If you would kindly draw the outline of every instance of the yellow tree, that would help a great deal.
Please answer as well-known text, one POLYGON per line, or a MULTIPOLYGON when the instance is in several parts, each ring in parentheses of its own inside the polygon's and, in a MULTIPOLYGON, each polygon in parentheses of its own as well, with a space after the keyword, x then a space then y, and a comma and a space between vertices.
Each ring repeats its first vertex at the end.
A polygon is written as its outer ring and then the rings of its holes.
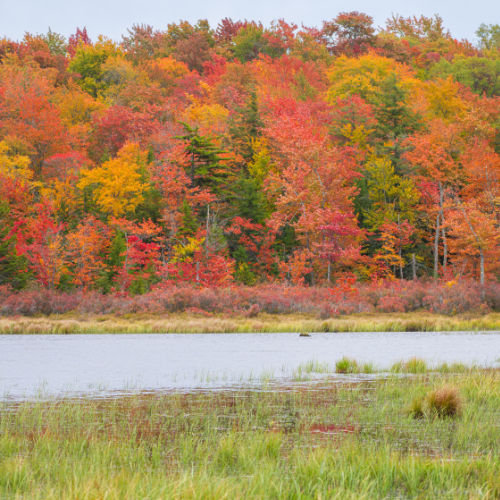
POLYGON ((0 141, 0 174, 13 178, 26 181, 30 181, 34 174, 30 168, 30 158, 27 156, 15 154, 11 154, 9 146, 6 141, 0 141))
POLYGON ((338 98, 345 98, 356 94, 371 104, 377 103, 380 95, 380 90, 385 80, 391 76, 395 76, 397 81, 402 83, 404 89, 409 90, 413 84, 414 78, 414 73, 410 68, 397 62, 393 59, 387 58, 370 53, 358 58, 351 58, 344 56, 337 58, 328 73, 330 84, 328 92, 328 100, 332 103, 338 98))
POLYGON ((121 148, 116 157, 104 163, 99 167, 83 171, 78 186, 80 190, 88 190, 100 211, 106 214, 119 218, 134 212, 136 208, 143 200, 143 193, 147 186, 143 176, 147 160, 147 153, 142 152, 136 143, 128 143, 121 148))

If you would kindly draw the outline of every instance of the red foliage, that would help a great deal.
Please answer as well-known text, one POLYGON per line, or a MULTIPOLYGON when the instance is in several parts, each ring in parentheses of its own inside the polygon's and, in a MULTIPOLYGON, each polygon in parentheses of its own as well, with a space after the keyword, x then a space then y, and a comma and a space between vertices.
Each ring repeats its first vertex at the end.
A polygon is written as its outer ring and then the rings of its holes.
POLYGON ((95 118, 94 123, 94 130, 92 148, 93 156, 99 159, 105 155, 114 156, 122 147, 127 142, 135 142, 143 145, 147 138, 149 137, 159 129, 159 124, 145 113, 134 111, 126 107, 115 105, 107 109, 103 116, 95 118))
POLYGON ((79 45, 91 45, 92 43, 85 26, 83 29, 77 28, 75 33, 69 36, 68 41, 68 45, 67 50, 69 55, 72 57, 74 56, 79 45))
POLYGON ((30 290, 12 294, 8 288, 0 288, 0 314, 7 316, 61 313, 73 311, 92 314, 165 313, 195 310, 196 312, 237 314, 254 316, 262 312, 270 314, 307 313, 325 317, 362 311, 407 312, 428 308, 434 312, 448 314, 494 310, 499 311, 500 284, 491 282, 487 285, 485 299, 481 301, 481 290, 476 283, 464 280, 460 283, 432 281, 396 281, 367 284, 355 284, 348 278, 331 289, 296 286, 288 287, 277 285, 215 287, 211 283, 210 288, 183 284, 159 287, 146 294, 132 297, 122 293, 105 295, 94 292, 75 292, 70 294, 47 290, 30 290))
POLYGON ((16 235, 16 250, 18 254, 26 257, 29 267, 34 274, 38 282, 47 288, 51 289, 58 285, 62 274, 66 271, 64 254, 62 244, 62 232, 65 225, 55 221, 48 205, 40 204, 35 207, 38 217, 27 220, 18 220, 12 230, 16 235))

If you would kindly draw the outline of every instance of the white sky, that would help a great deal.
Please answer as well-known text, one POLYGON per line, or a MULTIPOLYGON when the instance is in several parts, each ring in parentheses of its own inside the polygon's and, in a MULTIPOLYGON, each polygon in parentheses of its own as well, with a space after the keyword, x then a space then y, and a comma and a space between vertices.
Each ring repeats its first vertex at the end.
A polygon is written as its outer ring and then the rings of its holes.
POLYGON ((33 33, 45 33, 49 26, 53 31, 67 35, 73 33, 77 27, 86 27, 93 40, 100 34, 104 34, 118 41, 134 23, 150 24, 159 29, 165 28, 167 24, 184 19, 193 22, 201 18, 207 18, 213 27, 224 17, 261 21, 265 24, 280 18, 300 24, 320 26, 321 21, 335 17, 338 12, 355 10, 367 13, 374 18, 376 26, 382 26, 393 12, 406 16, 423 14, 429 16, 438 13, 443 17, 445 24, 454 37, 475 40, 474 33, 482 22, 489 24, 500 23, 500 1, 490 0, 407 0, 277 0, 81 0, 0 0, 0 38, 5 36, 15 40, 21 39, 26 31, 33 33))

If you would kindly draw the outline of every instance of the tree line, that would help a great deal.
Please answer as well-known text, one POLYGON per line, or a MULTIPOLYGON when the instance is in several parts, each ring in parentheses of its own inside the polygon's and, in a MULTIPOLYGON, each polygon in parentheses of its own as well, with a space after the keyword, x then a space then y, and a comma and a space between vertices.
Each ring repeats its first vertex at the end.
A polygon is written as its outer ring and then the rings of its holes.
POLYGON ((193 25, 183 20, 160 31, 146 25, 134 25, 119 43, 101 35, 93 42, 84 28, 67 38, 50 30, 41 36, 27 33, 21 41, 0 39, 0 285, 19 290, 36 284, 49 289, 119 291, 138 295, 155 287, 191 283, 209 287, 241 283, 247 286, 270 281, 315 286, 346 279, 417 279, 424 276, 497 280, 500 275, 500 26, 482 24, 477 31, 477 43, 453 38, 440 17, 392 17, 377 31, 370 16, 357 12, 341 13, 318 27, 302 27, 279 20, 266 27, 259 22, 223 20, 213 29, 205 19, 193 25))

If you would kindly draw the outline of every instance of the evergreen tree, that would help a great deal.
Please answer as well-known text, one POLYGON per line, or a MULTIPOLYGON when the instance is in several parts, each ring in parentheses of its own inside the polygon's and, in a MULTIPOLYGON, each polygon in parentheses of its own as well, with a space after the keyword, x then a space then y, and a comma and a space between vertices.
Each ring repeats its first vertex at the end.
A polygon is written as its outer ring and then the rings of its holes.
POLYGON ((252 161, 254 153, 253 144, 256 138, 260 137, 263 124, 259 112, 256 91, 252 88, 246 103, 243 107, 237 109, 230 125, 231 142, 233 150, 242 157, 247 164, 252 161))
POLYGON ((391 74, 382 82, 377 106, 375 108, 375 115, 376 121, 375 136, 379 141, 378 153, 381 155, 390 155, 394 162, 397 170, 399 173, 400 161, 403 150, 400 142, 413 132, 418 129, 419 124, 417 115, 411 111, 407 103, 407 92, 398 84, 396 76, 391 74))
POLYGON ((0 285, 10 285, 15 289, 20 289, 25 288, 28 276, 26 262, 24 257, 18 256, 15 247, 15 241, 14 237, 10 235, 11 225, 8 219, 10 211, 8 205, 4 202, 0 201, 0 285))
POLYGON ((230 171, 223 158, 224 151, 216 146, 211 138, 200 135, 197 128, 193 128, 184 123, 185 134, 177 138, 187 143, 185 150, 189 157, 189 163, 187 167, 187 173, 191 180, 193 186, 210 189, 211 192, 222 198, 227 187, 230 177, 230 171))
POLYGON ((117 230, 111 244, 109 253, 107 257, 104 270, 97 282, 98 288, 105 293, 109 293, 114 285, 114 280, 123 264, 125 259, 126 247, 126 241, 125 236, 122 231, 117 230))

